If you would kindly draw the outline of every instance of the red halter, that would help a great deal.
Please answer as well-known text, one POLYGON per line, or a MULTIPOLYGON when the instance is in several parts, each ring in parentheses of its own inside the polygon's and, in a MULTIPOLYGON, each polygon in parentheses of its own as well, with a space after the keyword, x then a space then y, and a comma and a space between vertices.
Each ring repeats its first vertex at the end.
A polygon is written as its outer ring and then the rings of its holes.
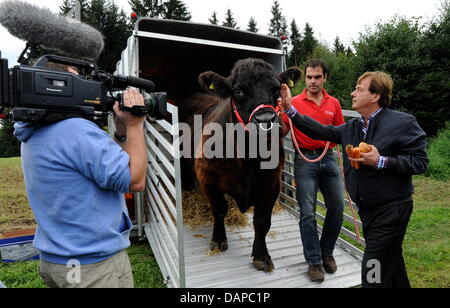
POLYGON ((254 109, 254 110, 251 114, 247 123, 246 125, 240 115, 238 110, 234 102, 233 98, 230 99, 234 113, 238 121, 241 125, 245 131, 249 131, 248 127, 247 126, 251 121, 256 112, 264 108, 268 108, 273 110, 278 115, 280 114, 281 110, 279 106, 275 107, 271 105, 260 105, 254 109))

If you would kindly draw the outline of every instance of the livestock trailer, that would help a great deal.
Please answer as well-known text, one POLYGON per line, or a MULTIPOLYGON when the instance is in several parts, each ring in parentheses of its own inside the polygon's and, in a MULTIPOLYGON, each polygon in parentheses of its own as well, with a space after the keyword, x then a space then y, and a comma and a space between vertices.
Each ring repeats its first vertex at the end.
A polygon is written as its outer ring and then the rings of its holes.
MULTIPOLYGON (((362 251, 341 238, 335 254, 339 269, 335 275, 328 275, 323 284, 310 283, 306 273, 308 267, 304 259, 298 227, 298 214, 293 181, 293 149, 288 138, 286 142, 286 162, 282 178, 283 186, 279 202, 285 210, 273 215, 271 230, 267 238, 267 245, 276 269, 271 273, 258 272, 252 265, 250 256, 253 239, 253 225, 227 228, 229 248, 225 253, 213 254, 207 252, 211 229, 199 227, 194 230, 183 223, 183 195, 181 185, 180 156, 180 133, 176 103, 181 101, 200 90, 197 80, 199 74, 206 71, 213 71, 227 77, 237 60, 252 57, 260 58, 270 63, 280 72, 285 68, 282 42, 276 38, 219 26, 157 19, 142 18, 137 21, 135 29, 116 67, 116 73, 152 80, 156 86, 155 91, 167 92, 168 101, 167 107, 172 119, 154 121, 149 118, 145 124, 145 136, 149 161, 146 191, 134 196, 135 228, 139 237, 148 239, 166 283, 170 287, 245 287, 350 287, 359 285, 362 251)), ((356 234, 343 228, 343 234, 354 238, 356 234)), ((351 215, 345 214, 345 220, 353 222, 351 215)), ((319 220, 324 220, 323 214, 318 213, 319 220)))

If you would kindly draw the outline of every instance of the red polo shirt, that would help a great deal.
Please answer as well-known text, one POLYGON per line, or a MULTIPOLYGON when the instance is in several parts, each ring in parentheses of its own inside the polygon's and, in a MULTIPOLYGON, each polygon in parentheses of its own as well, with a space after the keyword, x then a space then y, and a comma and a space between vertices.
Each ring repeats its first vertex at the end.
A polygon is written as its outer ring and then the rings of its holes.
MULTIPOLYGON (((338 126, 345 123, 339 101, 335 98, 331 96, 323 89, 323 99, 319 107, 314 101, 307 98, 307 88, 304 92, 292 99, 293 106, 302 114, 310 117, 325 125, 331 125, 338 126)), ((294 127, 295 136, 300 148, 311 150, 322 149, 326 146, 327 141, 320 141, 311 139, 294 127)), ((289 119, 287 115, 283 113, 283 120, 289 129, 289 119)), ((333 143, 330 146, 331 149, 337 145, 333 143)))

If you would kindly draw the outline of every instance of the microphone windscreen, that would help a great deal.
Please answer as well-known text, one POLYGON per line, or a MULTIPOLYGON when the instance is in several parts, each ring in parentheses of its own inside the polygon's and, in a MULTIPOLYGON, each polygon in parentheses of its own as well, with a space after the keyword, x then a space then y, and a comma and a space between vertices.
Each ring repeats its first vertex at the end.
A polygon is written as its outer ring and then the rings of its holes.
POLYGON ((104 47, 104 41, 103 36, 99 31, 84 23, 79 22, 74 19, 53 13, 48 8, 41 8, 26 2, 14 0, 7 0, 0 3, 0 23, 14 36, 30 43, 40 45, 46 48, 57 50, 68 56, 93 60, 97 59, 101 53, 104 47))

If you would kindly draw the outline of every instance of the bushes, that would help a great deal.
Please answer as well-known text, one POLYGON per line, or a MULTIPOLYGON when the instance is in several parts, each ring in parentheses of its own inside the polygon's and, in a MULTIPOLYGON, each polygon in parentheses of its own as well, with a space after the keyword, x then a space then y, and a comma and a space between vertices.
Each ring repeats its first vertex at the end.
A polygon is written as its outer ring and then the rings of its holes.
POLYGON ((20 156, 20 143, 18 139, 13 135, 14 130, 13 125, 11 122, 4 120, 0 120, 0 158, 9 157, 15 157, 20 156))
POLYGON ((429 146, 428 153, 430 161, 429 167, 426 173, 426 176, 439 180, 444 181, 450 180, 450 122, 447 121, 446 128, 440 131, 437 136, 430 141, 429 146))
POLYGON ((356 52, 353 64, 357 75, 367 71, 381 70, 390 74, 394 78, 394 85, 393 109, 403 110, 416 116, 421 126, 429 136, 435 136, 438 130, 443 128, 448 115, 450 111, 448 102, 450 98, 450 65, 448 47, 450 40, 450 0, 443 5, 441 15, 428 24, 421 25, 420 20, 416 18, 410 19, 396 16, 386 23, 378 23, 373 31, 369 29, 364 33, 354 45, 356 52))

